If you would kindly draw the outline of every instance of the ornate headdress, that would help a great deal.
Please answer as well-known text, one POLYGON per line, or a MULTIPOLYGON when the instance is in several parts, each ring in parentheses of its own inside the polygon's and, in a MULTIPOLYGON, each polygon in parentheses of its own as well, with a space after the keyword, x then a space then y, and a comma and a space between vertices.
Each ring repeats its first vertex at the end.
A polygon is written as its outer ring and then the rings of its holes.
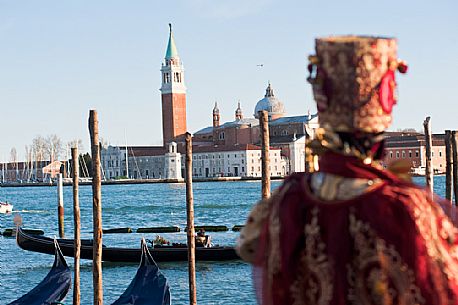
POLYGON ((314 97, 317 103, 318 112, 321 129, 317 135, 321 140, 321 144, 330 144, 329 141, 336 142, 333 146, 339 146, 337 150, 366 159, 375 153, 370 151, 373 143, 379 142, 382 138, 380 134, 391 124, 392 118, 391 114, 393 105, 397 102, 395 75, 396 69, 403 73, 407 72, 407 65, 402 61, 397 59, 397 41, 393 38, 387 38, 364 36, 335 36, 316 39, 316 55, 310 56, 308 69, 310 74, 308 80, 312 85, 314 97), (348 143, 366 147, 348 147, 348 143))
POLYGON ((324 128, 339 132, 353 132, 376 133, 382 132, 390 125, 392 108, 396 101, 396 95, 395 70, 405 73, 407 69, 406 63, 397 59, 397 44, 395 39, 363 36, 336 36, 316 39, 316 55, 309 58, 310 62, 309 68, 310 74, 309 81, 312 85, 315 99, 317 103, 320 125, 324 128))

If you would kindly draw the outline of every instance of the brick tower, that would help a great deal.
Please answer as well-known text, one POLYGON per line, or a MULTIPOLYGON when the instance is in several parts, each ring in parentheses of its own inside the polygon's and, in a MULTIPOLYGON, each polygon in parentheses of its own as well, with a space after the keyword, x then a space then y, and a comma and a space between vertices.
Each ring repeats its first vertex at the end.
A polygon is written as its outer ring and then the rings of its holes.
POLYGON ((170 30, 168 44, 164 64, 163 62, 161 70, 162 76, 162 85, 160 89, 162 97, 162 112, 163 134, 163 145, 166 146, 169 142, 180 140, 187 131, 186 120, 186 87, 184 83, 184 70, 179 56, 177 50, 173 36, 171 24, 169 24, 170 30))

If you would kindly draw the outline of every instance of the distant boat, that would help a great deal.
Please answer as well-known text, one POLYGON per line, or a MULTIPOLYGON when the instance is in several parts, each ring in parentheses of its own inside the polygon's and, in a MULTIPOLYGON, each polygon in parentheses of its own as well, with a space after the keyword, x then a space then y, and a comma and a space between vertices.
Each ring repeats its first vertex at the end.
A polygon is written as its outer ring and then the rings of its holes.
MULTIPOLYGON (((53 239, 47 237, 27 234, 20 227, 17 233, 17 242, 20 248, 30 251, 48 254, 53 254, 54 250, 53 239)), ((197 247, 195 252, 197 261, 220 261, 240 259, 236 253, 234 247, 220 246, 214 246, 212 247, 197 247)), ((142 248, 131 248, 109 247, 102 246, 102 260, 108 262, 139 262, 141 258, 142 252, 142 248)), ((173 261, 188 261, 188 249, 186 245, 181 245, 162 246, 158 246, 148 249, 156 262, 173 261)), ((59 239, 57 240, 64 256, 74 257, 74 239, 59 239)), ((92 260, 93 256, 93 252, 92 241, 82 241, 80 258, 92 260)))
POLYGON ((13 205, 6 202, 0 202, 0 213, 4 213, 3 214, 7 213, 11 213, 13 209, 13 205))
POLYGON ((47 275, 36 287, 20 298, 7 305, 34 305, 53 304, 57 304, 65 298, 71 286, 71 272, 59 248, 58 244, 54 241, 53 245, 55 257, 53 266, 47 275))

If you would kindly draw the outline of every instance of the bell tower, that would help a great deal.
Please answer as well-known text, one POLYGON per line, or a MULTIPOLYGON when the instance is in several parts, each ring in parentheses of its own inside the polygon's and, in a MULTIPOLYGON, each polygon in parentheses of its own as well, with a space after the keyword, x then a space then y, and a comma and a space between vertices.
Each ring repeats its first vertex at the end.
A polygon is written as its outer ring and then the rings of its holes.
POLYGON ((184 70, 175 43, 172 31, 172 27, 169 23, 169 39, 164 62, 161 69, 162 77, 162 85, 160 89, 162 98, 162 113, 163 135, 163 143, 164 147, 169 143, 180 139, 187 132, 186 119, 186 87, 184 81, 184 70))
POLYGON ((213 109, 213 128, 216 128, 220 126, 220 114, 219 109, 217 105, 217 102, 215 102, 215 105, 213 109))
POLYGON ((235 120, 239 120, 243 119, 243 115, 241 107, 240 102, 238 102, 238 106, 235 112, 235 120))

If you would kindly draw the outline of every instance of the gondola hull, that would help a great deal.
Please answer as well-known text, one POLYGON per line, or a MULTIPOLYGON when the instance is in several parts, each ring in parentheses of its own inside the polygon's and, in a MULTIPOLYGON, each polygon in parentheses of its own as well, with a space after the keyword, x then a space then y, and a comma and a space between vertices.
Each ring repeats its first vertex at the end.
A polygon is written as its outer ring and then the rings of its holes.
MULTIPOLYGON (((49 254, 54 254, 54 244, 53 239, 46 237, 26 234, 20 228, 17 233, 17 242, 20 247, 25 250, 49 254)), ((102 260, 106 262, 126 262, 139 263, 142 252, 141 248, 102 247, 102 260)), ((235 260, 239 258, 233 247, 223 247, 218 246, 207 248, 196 247, 196 261, 216 261, 235 260)), ((188 257, 187 247, 181 247, 165 246, 167 247, 153 248, 148 249, 156 262, 179 261, 187 261, 188 257)), ((62 240, 57 240, 64 256, 74 257, 74 246, 72 240, 62 240)), ((85 259, 92 260, 93 254, 93 250, 92 245, 82 244, 80 258, 85 259)))

